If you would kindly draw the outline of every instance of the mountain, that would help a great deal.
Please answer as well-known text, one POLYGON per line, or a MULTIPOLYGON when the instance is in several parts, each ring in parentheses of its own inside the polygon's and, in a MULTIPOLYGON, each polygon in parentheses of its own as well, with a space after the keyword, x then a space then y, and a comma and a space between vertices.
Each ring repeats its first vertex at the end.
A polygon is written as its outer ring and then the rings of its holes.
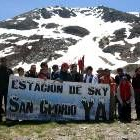
POLYGON ((39 9, 35 9, 26 13, 20 15, 8 20, 0 22, 0 57, 6 56, 9 61, 9 65, 13 68, 15 67, 22 66, 28 71, 30 65, 34 63, 37 64, 39 70, 39 66, 42 61, 47 61, 50 67, 54 64, 58 64, 60 65, 64 62, 73 63, 77 63, 78 59, 85 55, 85 66, 92 65, 95 71, 98 67, 109 68, 113 70, 119 67, 123 67, 131 64, 135 65, 140 63, 140 17, 133 14, 123 12, 110 8, 102 6, 95 7, 81 8, 71 8, 61 7, 55 6, 57 7, 50 7, 39 9))

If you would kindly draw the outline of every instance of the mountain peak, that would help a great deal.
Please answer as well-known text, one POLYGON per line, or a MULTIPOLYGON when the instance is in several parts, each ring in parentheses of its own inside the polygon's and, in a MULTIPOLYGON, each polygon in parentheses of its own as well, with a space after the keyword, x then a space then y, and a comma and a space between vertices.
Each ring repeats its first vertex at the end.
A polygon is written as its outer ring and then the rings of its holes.
POLYGON ((94 65, 95 69, 101 66, 106 67, 113 69, 120 65, 124 66, 128 63, 138 63, 139 61, 140 49, 139 51, 140 43, 139 41, 140 37, 140 18, 134 15, 103 6, 93 7, 80 8, 76 8, 62 7, 56 6, 54 7, 38 8, 22 14, 11 19, 6 21, 0 22, 0 52, 1 56, 6 56, 9 61, 11 66, 15 67, 24 64, 39 63, 44 60, 50 63, 51 65, 55 63, 67 62, 71 63, 76 62, 81 56, 85 55, 86 65, 94 65))

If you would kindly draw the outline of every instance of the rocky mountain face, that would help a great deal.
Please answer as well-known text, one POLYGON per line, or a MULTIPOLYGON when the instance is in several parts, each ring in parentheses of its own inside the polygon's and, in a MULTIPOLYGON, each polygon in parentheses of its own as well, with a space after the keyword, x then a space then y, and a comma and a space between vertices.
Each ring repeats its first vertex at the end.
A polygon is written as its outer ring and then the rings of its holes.
MULTIPOLYGON (((9 64, 13 67, 17 66, 20 62, 29 64, 37 62, 45 61, 50 62, 64 56, 59 52, 67 53, 69 47, 74 46, 88 36, 92 36, 93 45, 94 43, 101 49, 103 54, 110 54, 114 56, 117 60, 124 61, 128 63, 135 63, 139 61, 140 57, 140 18, 134 15, 109 8, 102 6, 98 6, 100 7, 80 8, 51 7, 39 9, 35 9, 26 13, 20 15, 8 20, 0 22, 0 57, 6 56, 9 61, 9 64), (96 24, 93 24, 98 21, 98 25, 96 28, 96 24), (91 18, 91 23, 87 22, 86 24, 86 20, 90 21, 91 18), (117 52, 119 56, 115 56, 117 52), (92 27, 95 28, 92 31, 92 27), (119 26, 114 26, 118 24, 119 26), (112 29, 110 30, 111 25, 112 29)), ((110 61, 108 59, 102 56, 102 60, 110 61)), ((93 54, 99 52, 93 52, 93 54)))

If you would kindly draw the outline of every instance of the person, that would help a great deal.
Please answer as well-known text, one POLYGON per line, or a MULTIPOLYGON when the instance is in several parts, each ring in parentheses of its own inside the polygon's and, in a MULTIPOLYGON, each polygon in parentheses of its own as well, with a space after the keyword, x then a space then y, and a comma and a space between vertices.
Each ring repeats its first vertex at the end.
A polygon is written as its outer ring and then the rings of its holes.
POLYGON ((61 66, 60 74, 58 79, 59 79, 60 82, 67 81, 72 81, 72 78, 68 70, 69 69, 69 65, 67 63, 63 63, 61 66))
POLYGON ((52 66, 53 72, 51 74, 51 80, 57 80, 59 77, 60 73, 58 65, 57 66, 56 64, 52 66))
POLYGON ((131 80, 131 76, 129 74, 125 73, 123 69, 122 68, 118 68, 117 71, 117 75, 115 77, 115 81, 117 85, 118 86, 120 82, 121 81, 123 76, 126 76, 129 82, 131 80))
POLYGON ((129 81, 127 77, 125 76, 123 77, 122 78, 122 79, 117 89, 117 96, 119 103, 118 107, 120 114, 119 112, 119 117, 120 121, 124 121, 129 122, 131 121, 131 102, 133 101, 134 95, 134 91, 132 85, 129 81))
POLYGON ((17 70, 19 77, 24 77, 24 69, 21 67, 20 66, 17 70))
POLYGON ((25 77, 37 78, 38 76, 36 70, 36 65, 31 65, 30 70, 25 73, 25 77))
MULTIPOLYGON (((128 74, 124 72, 123 68, 118 68, 117 71, 117 75, 115 77, 116 88, 117 88, 121 81, 124 76, 126 76, 129 82, 130 80, 131 82, 131 76, 128 74)), ((116 107, 119 103, 118 104, 118 99, 115 95, 115 109, 116 107)), ((118 108, 118 116, 120 116, 119 113, 120 113, 118 108)))
POLYGON ((77 72, 77 65, 76 64, 72 64, 71 67, 71 72, 70 73, 72 78, 72 82, 82 82, 83 80, 83 75, 77 72))
POLYGON ((101 82, 99 83, 104 84, 109 84, 110 88, 110 120, 113 120, 114 119, 115 107, 115 101, 116 89, 116 85, 115 81, 113 77, 111 77, 111 70, 107 69, 104 69, 104 77, 103 75, 100 79, 101 82))
POLYGON ((38 74, 38 78, 43 79, 45 80, 50 79, 50 73, 48 71, 48 66, 46 62, 42 62, 40 66, 41 66, 40 72, 38 74))
POLYGON ((135 99, 135 105, 137 117, 138 120, 140 120, 140 67, 135 70, 135 74, 132 79, 132 85, 134 89, 135 99))
POLYGON ((96 72, 97 72, 98 82, 101 83, 100 78, 104 75, 104 71, 103 68, 99 68, 96 72))
POLYGON ((46 80, 48 79, 47 70, 45 69, 40 69, 40 72, 38 74, 38 78, 46 80))
POLYGON ((94 69, 90 66, 87 67, 85 73, 86 71, 86 75, 84 77, 83 82, 86 83, 91 83, 95 85, 98 84, 98 77, 97 76, 92 74, 93 70, 94 69))
POLYGON ((2 121, 2 117, 3 109, 2 107, 3 97, 4 99, 5 113, 6 111, 7 98, 8 90, 9 78, 12 73, 13 75, 13 71, 9 68, 8 69, 7 63, 7 59, 4 57, 0 59, 1 64, 0 65, 0 121, 2 121))

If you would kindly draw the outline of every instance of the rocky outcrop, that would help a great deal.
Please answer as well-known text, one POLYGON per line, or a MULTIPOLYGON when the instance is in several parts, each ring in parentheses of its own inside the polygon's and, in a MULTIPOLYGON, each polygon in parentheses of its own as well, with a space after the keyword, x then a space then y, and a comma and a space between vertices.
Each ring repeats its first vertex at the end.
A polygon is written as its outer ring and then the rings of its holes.
POLYGON ((102 19, 105 19, 103 20, 107 22, 111 21, 109 22, 122 21, 131 23, 135 22, 139 22, 140 20, 140 18, 134 15, 127 13, 123 12, 110 8, 105 7, 103 6, 99 6, 98 9, 104 10, 102 12, 103 14, 102 19))
POLYGON ((108 37, 104 36, 101 40, 100 38, 99 45, 100 46, 98 47, 103 48, 107 45, 110 43, 108 42, 110 42, 108 37))
POLYGON ((136 37, 140 37, 140 23, 138 24, 133 24, 133 28, 131 29, 130 30, 131 33, 130 34, 128 38, 129 39, 135 38, 136 37))
POLYGON ((70 26, 62 28, 63 31, 68 34, 77 35, 75 36, 83 37, 89 34, 90 32, 86 29, 82 27, 78 26, 70 26))
POLYGON ((126 28, 122 28, 117 30, 113 33, 114 35, 114 36, 112 40, 110 40, 114 42, 118 41, 125 40, 123 39, 127 37, 126 32, 126 28))
POLYGON ((54 13, 59 15, 60 17, 65 18, 75 17, 76 15, 73 11, 73 10, 65 8, 66 7, 62 7, 59 9, 54 9, 53 12, 54 13))
POLYGON ((41 15, 44 19, 48 19, 52 17, 50 16, 54 15, 50 12, 45 9, 47 8, 42 8, 41 10, 40 8, 41 15))
POLYGON ((10 43, 6 44, 0 43, 0 49, 2 50, 7 48, 13 46, 13 49, 11 51, 14 53, 12 54, 11 55, 9 51, 9 55, 6 56, 9 61, 9 65, 11 66, 15 66, 20 62, 33 63, 42 61, 43 59, 47 59, 49 61, 53 60, 51 59, 56 59, 62 56, 63 55, 57 54, 57 51, 67 51, 68 47, 77 43, 77 40, 71 38, 61 39, 45 38, 41 38, 43 37, 38 35, 35 35, 31 36, 27 39, 34 40, 39 39, 39 41, 29 42, 26 43, 21 46, 22 45, 13 44, 15 43, 10 43), (30 45, 31 47, 31 48, 29 47, 30 45))
POLYGON ((15 21, 14 19, 9 21, 5 21, 0 23, 0 28, 14 29, 21 30, 26 30, 38 28, 38 23, 34 21, 30 18, 26 18, 25 20, 21 21, 15 21))
POLYGON ((60 26, 61 25, 53 23, 49 23, 47 24, 43 24, 42 27, 45 27, 47 29, 56 28, 60 26))

